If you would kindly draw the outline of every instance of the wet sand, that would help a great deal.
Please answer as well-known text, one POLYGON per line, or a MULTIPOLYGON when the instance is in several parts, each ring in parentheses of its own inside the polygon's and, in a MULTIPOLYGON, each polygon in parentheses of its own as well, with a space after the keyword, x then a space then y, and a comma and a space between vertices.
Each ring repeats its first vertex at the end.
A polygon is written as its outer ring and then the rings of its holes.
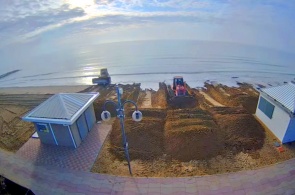
POLYGON ((46 94, 65 93, 72 93, 81 91, 91 86, 87 85, 79 85, 77 86, 47 86, 29 87, 14 87, 4 88, 0 88, 0 94, 46 94))

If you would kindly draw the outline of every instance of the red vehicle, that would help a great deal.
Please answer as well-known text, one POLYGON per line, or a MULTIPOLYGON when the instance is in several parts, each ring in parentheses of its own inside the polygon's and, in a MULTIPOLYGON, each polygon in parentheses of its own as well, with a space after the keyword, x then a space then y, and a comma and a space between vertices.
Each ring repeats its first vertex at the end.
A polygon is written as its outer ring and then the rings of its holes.
POLYGON ((175 76, 173 79, 173 84, 172 86, 168 85, 167 87, 168 95, 168 102, 171 108, 188 108, 195 107, 196 103, 196 101, 195 96, 190 93, 189 91, 189 87, 184 80, 182 76, 175 76))
POLYGON ((173 79, 173 89, 175 96, 183 96, 188 95, 188 92, 186 88, 186 83, 183 81, 183 77, 179 76, 175 76, 173 79))

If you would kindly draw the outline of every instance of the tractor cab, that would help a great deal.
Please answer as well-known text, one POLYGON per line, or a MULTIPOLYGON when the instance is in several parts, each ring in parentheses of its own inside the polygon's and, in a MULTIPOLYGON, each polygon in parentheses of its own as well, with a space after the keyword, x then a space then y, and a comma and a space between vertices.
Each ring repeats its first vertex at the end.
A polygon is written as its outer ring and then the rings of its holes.
POLYGON ((104 68, 100 70, 100 77, 109 77, 109 74, 107 68, 104 68))
POLYGON ((192 90, 190 88, 184 80, 182 76, 176 76, 174 77, 173 78, 173 82, 171 85, 167 85, 167 89, 168 101, 170 107, 173 108, 191 108, 196 106, 196 101, 195 94, 189 91, 190 90, 192 90))
POLYGON ((183 77, 179 76, 177 76, 173 78, 173 90, 176 90, 177 86, 184 86, 184 84, 183 77))
POLYGON ((106 86, 107 85, 111 84, 111 78, 108 72, 107 68, 103 68, 100 70, 100 74, 97 78, 93 78, 92 80, 93 84, 102 85, 106 86))
POLYGON ((177 76, 173 78, 173 89, 175 96, 183 96, 187 95, 187 92, 185 84, 183 80, 183 77, 179 76, 177 76))

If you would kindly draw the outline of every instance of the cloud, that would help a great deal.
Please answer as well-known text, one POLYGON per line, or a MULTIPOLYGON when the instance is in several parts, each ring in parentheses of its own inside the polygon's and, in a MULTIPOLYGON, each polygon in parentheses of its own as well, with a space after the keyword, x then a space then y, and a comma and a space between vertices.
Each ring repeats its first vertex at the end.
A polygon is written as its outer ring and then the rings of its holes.
POLYGON ((53 26, 60 27, 66 21, 78 17, 85 15, 84 11, 80 8, 73 8, 72 10, 68 4, 54 3, 49 2, 51 1, 17 1, 13 0, 11 1, 5 1, 0 7, 0 37, 4 40, 1 44, 5 45, 5 41, 7 42, 21 39, 31 34, 37 35, 39 31, 40 32, 45 32, 47 28, 47 30, 53 29, 53 26))
MULTIPOLYGON (((136 9, 139 7, 146 6, 163 6, 162 4, 158 5, 159 2, 150 3, 149 1, 143 1, 135 0, 131 1, 115 0, 101 0, 94 4, 89 3, 81 4, 81 1, 64 1, 63 3, 55 1, 45 3, 41 1, 18 1, 14 0, 8 3, 4 3, 4 5, 1 9, 7 11, 2 13, 2 17, 7 19, 0 21, 0 28, 3 30, 0 36, 8 38, 12 35, 17 38, 12 40, 18 40, 24 38, 31 38, 38 35, 64 26, 69 27, 77 27, 70 30, 73 31, 82 29, 96 28, 104 30, 112 24, 117 26, 138 24, 139 25, 149 22, 175 22, 193 20, 197 18, 200 20, 199 16, 206 13, 199 12, 171 11, 160 11, 156 10, 143 12, 136 9), (106 25, 93 25, 96 24, 103 24, 108 24, 106 25), (82 26, 79 29, 78 26, 82 26)), ((176 1, 169 1, 169 5, 175 5, 176 1)))
POLYGON ((70 38, 77 36, 95 36, 100 35, 100 41, 105 37, 108 41, 115 40, 133 40, 129 34, 142 33, 142 35, 136 35, 137 39, 164 38, 167 36, 172 39, 204 39, 245 43, 260 45, 270 47, 275 47, 279 46, 280 49, 292 50, 292 46, 295 42, 295 29, 293 22, 295 19, 295 2, 291 0, 282 1, 280 0, 267 0, 263 1, 251 0, 135 0, 34 0, 2 0, 0 3, 0 38, 8 43, 26 42, 45 37, 49 41, 70 38), (167 34, 166 28, 170 30, 169 37, 167 34))
POLYGON ((64 8, 62 3, 59 1, 50 0, 46 1, 32 0, 22 0, 24 1, 18 0, 3 0, 2 2, 1 0, 0 13, 0 21, 16 21, 16 20, 30 16, 42 14, 48 12, 48 13, 53 12, 61 8, 64 8))

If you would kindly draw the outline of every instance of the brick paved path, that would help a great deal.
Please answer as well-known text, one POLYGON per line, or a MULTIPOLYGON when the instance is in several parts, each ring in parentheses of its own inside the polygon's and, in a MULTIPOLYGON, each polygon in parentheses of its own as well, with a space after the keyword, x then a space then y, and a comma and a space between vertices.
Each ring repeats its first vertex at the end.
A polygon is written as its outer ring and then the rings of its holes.
POLYGON ((17 151, 16 155, 30 161, 31 162, 36 165, 49 165, 61 168, 84 171, 90 171, 97 156, 103 144, 106 137, 111 129, 111 125, 103 125, 95 124, 93 128, 89 133, 86 138, 77 149, 66 147, 50 145, 41 144, 40 139, 31 138, 17 151))
POLYGON ((88 172, 65 169, 45 165, 41 166, 36 165, 25 159, 12 153, 0 151, 0 174, 9 179, 32 190, 36 194, 46 195, 49 194, 71 194, 75 195, 84 194, 126 194, 130 195, 135 194, 202 194, 236 194, 240 195, 245 194, 295 194, 295 158, 282 163, 256 170, 238 172, 230 174, 225 174, 199 177, 177 178, 143 178, 121 177, 106 175, 96 174, 88 172))

